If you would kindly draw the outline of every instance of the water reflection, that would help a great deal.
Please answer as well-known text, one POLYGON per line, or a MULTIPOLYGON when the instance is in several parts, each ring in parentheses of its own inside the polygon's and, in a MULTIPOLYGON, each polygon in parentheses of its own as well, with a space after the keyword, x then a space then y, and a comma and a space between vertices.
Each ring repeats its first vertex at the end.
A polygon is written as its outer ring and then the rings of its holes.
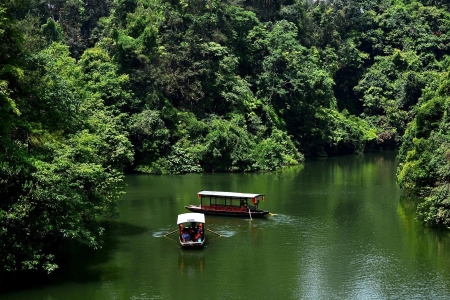
POLYGON ((205 264, 205 260, 204 249, 180 249, 178 261, 179 261, 179 267, 181 274, 186 274, 191 277, 197 274, 202 274, 204 270, 205 264))
POLYGON ((422 226, 415 218, 416 200, 404 197, 396 185, 396 168, 395 153, 373 153, 359 156, 348 156, 308 161, 303 166, 270 173, 234 174, 190 174, 182 176, 127 176, 128 192, 119 202, 120 219, 104 224, 108 232, 103 250, 95 252, 77 251, 66 268, 60 270, 60 279, 43 284, 39 287, 2 295, 2 299, 196 299, 200 297, 210 299, 447 299, 450 294, 450 239, 448 231, 433 230, 422 226), (202 249, 180 249, 176 234, 161 238, 176 228, 175 219, 178 214, 186 212, 183 206, 197 202, 196 193, 201 189, 265 193, 266 199, 260 207, 274 213, 261 219, 206 216, 206 227, 222 236, 207 231, 207 245, 202 249), (193 288, 195 293, 183 293, 181 283, 193 288))

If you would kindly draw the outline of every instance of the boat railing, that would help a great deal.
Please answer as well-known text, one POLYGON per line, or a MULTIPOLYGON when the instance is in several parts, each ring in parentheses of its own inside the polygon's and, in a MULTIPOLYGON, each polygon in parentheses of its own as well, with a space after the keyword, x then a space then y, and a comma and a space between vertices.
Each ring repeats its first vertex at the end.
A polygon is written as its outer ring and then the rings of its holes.
POLYGON ((202 205, 202 209, 208 210, 223 211, 229 211, 244 212, 248 210, 248 208, 244 207, 234 206, 216 205, 209 205, 211 206, 206 205, 202 205))

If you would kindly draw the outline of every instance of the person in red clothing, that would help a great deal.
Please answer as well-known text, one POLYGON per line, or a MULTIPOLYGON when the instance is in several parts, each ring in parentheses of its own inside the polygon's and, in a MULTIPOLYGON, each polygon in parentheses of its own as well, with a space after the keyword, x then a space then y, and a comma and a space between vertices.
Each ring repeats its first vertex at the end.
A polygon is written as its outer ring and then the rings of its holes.
POLYGON ((201 223, 200 223, 196 230, 195 238, 195 242, 196 241, 200 242, 203 236, 203 227, 201 223))
POLYGON ((201 241, 202 233, 201 235, 201 231, 202 230, 198 229, 197 230, 194 241, 197 241, 198 242, 200 238, 200 242, 201 241))

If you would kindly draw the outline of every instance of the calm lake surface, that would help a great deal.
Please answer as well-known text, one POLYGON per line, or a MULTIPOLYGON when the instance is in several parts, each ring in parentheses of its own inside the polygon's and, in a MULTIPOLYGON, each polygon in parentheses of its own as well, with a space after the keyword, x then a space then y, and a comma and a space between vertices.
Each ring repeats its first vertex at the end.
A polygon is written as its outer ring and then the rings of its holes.
POLYGON ((191 174, 180 176, 158 176, 134 175, 126 177, 127 192, 119 203, 120 218, 106 223, 108 231, 104 248, 99 251, 81 251, 72 258, 70 265, 59 270, 52 280, 36 287, 0 295, 0 299, 450 299, 450 233, 425 228, 415 220, 415 202, 403 196, 396 183, 395 175, 397 164, 394 151, 307 161, 304 165, 270 173, 232 174, 191 174), (196 194, 199 190, 212 190, 259 193, 266 194, 266 200, 259 205, 275 215, 260 219, 248 219, 206 216, 207 228, 222 234, 222 238, 207 231, 207 246, 200 250, 180 249, 176 235, 162 236, 176 228, 176 215, 186 212, 184 205, 199 203, 196 194))

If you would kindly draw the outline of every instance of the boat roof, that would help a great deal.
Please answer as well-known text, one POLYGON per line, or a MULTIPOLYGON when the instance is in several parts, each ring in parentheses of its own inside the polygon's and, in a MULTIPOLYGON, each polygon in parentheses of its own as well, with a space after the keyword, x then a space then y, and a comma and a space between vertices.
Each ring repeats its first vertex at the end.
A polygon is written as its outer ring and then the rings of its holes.
POLYGON ((254 198, 260 196, 264 196, 263 194, 243 193, 231 192, 211 191, 201 191, 197 194, 203 196, 223 197, 245 198, 254 198))
POLYGON ((189 222, 194 222, 205 223, 205 215, 201 213, 186 213, 178 215, 177 221, 177 225, 178 224, 189 222))

